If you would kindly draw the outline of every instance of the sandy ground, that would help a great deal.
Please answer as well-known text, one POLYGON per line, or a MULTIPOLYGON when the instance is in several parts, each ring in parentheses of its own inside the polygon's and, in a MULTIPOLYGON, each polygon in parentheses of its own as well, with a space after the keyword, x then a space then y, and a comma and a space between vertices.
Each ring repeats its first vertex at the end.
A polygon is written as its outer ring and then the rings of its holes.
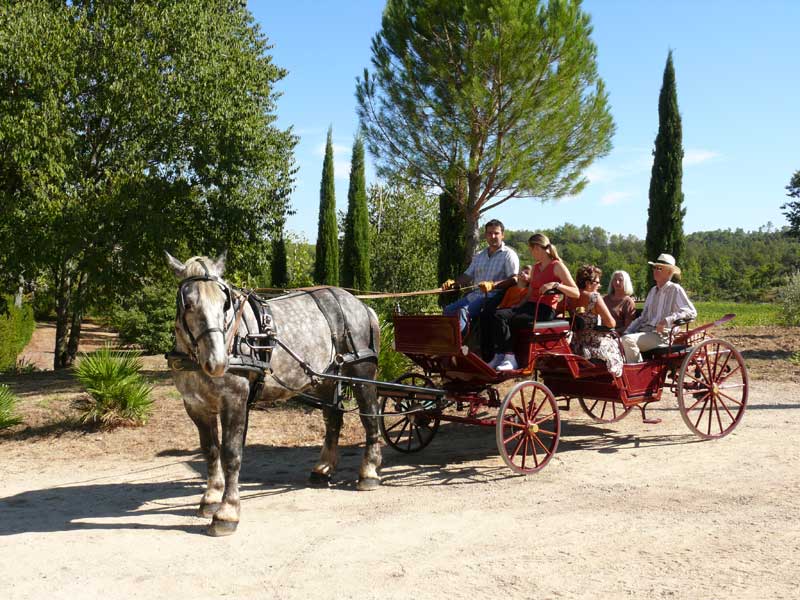
MULTIPOLYGON (((5 380, 18 394, 28 424, 0 435, 0 570, 4 598, 369 598, 796 598, 800 544, 800 388, 796 366, 760 348, 749 350, 743 345, 747 361, 766 361, 751 385, 750 406, 739 429, 725 439, 701 443, 688 432, 670 394, 650 413, 663 419, 660 425, 644 425, 636 412, 613 426, 592 424, 576 404, 562 414, 567 424, 557 455, 539 475, 513 477, 497 454, 493 429, 444 424, 429 448, 409 457, 384 449, 383 487, 371 493, 354 490, 360 456, 358 419, 348 416, 340 468, 333 488, 311 489, 305 481, 319 451, 322 429, 320 415, 284 406, 254 410, 242 474, 242 522, 234 537, 212 539, 203 534, 207 521, 193 515, 202 490, 205 468, 198 453, 196 434, 158 358, 148 359, 149 374, 156 380, 156 411, 146 427, 99 431, 76 427, 70 420, 70 402, 81 394, 67 374, 41 372, 5 380)), ((738 342, 769 337, 764 331, 740 331, 738 342)))

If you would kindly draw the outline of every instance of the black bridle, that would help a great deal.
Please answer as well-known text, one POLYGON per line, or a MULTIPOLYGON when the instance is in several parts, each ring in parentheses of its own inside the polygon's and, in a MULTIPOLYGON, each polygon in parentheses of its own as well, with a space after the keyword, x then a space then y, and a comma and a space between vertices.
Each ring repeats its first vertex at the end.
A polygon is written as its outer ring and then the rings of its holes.
POLYGON ((176 300, 176 309, 185 333, 189 337, 192 347, 190 351, 196 357, 198 346, 198 342, 206 336, 216 332, 221 333, 223 337, 223 342, 227 349, 227 336, 235 319, 228 320, 228 314, 233 308, 233 295, 230 287, 223 279, 211 274, 202 260, 198 260, 205 271, 204 275, 193 276, 183 279, 179 284, 176 300), (223 309, 224 319, 223 328, 215 327, 209 327, 195 337, 190 329, 186 320, 186 304, 184 296, 184 290, 187 284, 199 281, 212 282, 218 285, 225 297, 223 309))

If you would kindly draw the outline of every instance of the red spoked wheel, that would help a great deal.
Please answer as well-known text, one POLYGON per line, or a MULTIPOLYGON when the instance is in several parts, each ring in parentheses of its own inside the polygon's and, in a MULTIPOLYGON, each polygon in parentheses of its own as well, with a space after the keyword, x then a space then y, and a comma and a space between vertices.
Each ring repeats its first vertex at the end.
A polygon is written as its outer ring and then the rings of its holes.
POLYGON ((496 426, 496 441, 501 457, 513 472, 520 474, 529 474, 541 470, 549 461, 557 450, 560 433, 560 418, 557 403, 552 393, 544 384, 534 381, 525 381, 518 384, 508 392, 500 406, 496 426))
POLYGON ((693 348, 683 361, 678 377, 677 396, 682 418, 691 431, 703 439, 714 439, 723 437, 733 431, 743 417, 747 403, 749 386, 749 378, 743 358, 733 345, 722 339, 708 339, 693 348))
POLYGON ((596 399, 591 399, 585 400, 582 396, 577 399, 584 412, 595 422, 600 423, 611 423, 619 421, 626 417, 631 411, 632 407, 624 407, 621 403, 608 400, 596 399))
MULTIPOLYGON (((380 432, 386 444, 398 451, 405 453, 411 453, 420 451, 430 443, 438 430, 440 423, 440 412, 435 400, 404 397, 383 396, 381 403, 381 415, 379 419, 379 426, 380 432)), ((394 381, 403 384, 421 387, 434 387, 433 381, 429 377, 416 373, 408 372, 394 381)))

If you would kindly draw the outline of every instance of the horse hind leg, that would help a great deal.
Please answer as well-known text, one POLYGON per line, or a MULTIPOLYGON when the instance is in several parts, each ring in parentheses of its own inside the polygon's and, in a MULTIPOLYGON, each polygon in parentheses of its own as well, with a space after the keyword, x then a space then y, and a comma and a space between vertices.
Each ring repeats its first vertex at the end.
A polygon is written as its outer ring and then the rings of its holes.
POLYGON ((361 419, 366 435, 366 443, 364 456, 360 468, 357 489, 361 491, 369 491, 379 488, 381 481, 378 473, 382 460, 381 447, 379 442, 378 407, 377 391, 374 385, 356 384, 355 391, 361 414, 361 419))
POLYGON ((220 458, 220 447, 217 420, 216 416, 208 411, 201 402, 184 399, 184 404, 188 414, 197 427, 201 447, 207 466, 207 484, 206 489, 201 499, 197 513, 199 517, 212 518, 219 508, 225 487, 220 458))
POLYGON ((331 408, 325 408, 323 411, 323 419, 325 424, 326 430, 324 442, 318 462, 311 471, 309 480, 313 485, 324 486, 330 485, 334 473, 338 464, 338 446, 343 417, 341 411, 331 408))

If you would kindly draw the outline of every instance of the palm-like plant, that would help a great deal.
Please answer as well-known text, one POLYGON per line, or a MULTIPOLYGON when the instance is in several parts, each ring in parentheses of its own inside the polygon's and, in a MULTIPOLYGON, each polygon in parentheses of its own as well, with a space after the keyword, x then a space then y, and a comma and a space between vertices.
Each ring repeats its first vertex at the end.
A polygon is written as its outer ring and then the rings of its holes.
POLYGON ((17 398, 6 385, 0 385, 0 429, 9 428, 22 422, 21 418, 16 412, 16 408, 17 398))
POLYGON ((153 388, 139 375, 142 365, 140 352, 116 351, 106 347, 90 354, 83 354, 75 369, 75 376, 90 396, 84 403, 81 420, 86 423, 100 423, 105 426, 127 423, 144 424, 151 411, 153 402, 150 395, 153 388))

